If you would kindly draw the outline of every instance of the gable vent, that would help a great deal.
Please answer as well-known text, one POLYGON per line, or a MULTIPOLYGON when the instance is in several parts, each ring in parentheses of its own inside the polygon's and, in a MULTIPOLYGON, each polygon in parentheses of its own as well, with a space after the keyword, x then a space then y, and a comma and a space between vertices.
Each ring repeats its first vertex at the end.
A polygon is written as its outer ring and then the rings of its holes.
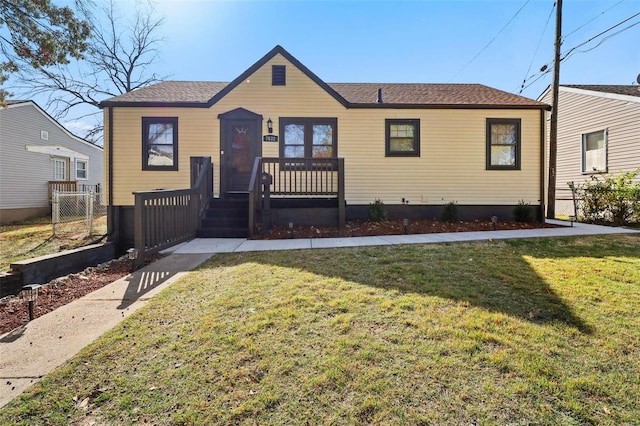
POLYGON ((273 65, 272 68, 272 85, 277 86, 285 86, 286 84, 286 66, 282 65, 273 65))

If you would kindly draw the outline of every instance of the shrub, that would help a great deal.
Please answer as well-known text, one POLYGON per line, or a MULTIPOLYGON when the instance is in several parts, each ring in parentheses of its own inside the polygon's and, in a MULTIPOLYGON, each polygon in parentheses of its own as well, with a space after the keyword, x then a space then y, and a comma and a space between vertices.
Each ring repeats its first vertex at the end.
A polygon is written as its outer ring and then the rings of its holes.
POLYGON ((388 216, 388 212, 384 204, 384 202, 377 198, 374 202, 369 204, 369 219, 376 222, 386 220, 388 216))
POLYGON ((587 222, 598 223, 610 223, 617 226, 626 225, 640 222, 640 182, 633 181, 640 173, 640 168, 633 171, 605 177, 592 176, 590 181, 584 183, 577 188, 577 196, 579 200, 581 219, 587 222))
POLYGON ((439 219, 443 222, 447 222, 452 223, 458 221, 458 207, 456 201, 452 201, 444 205, 444 208, 439 219))
POLYGON ((521 223, 529 223, 533 221, 533 210, 529 203, 527 203, 523 200, 520 200, 517 205, 514 209, 513 213, 515 221, 521 223))

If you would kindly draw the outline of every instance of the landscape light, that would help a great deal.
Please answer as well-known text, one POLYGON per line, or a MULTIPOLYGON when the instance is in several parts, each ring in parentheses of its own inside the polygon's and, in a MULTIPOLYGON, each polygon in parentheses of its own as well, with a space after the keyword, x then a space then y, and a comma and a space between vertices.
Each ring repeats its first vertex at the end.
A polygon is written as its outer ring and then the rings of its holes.
POLYGON ((20 294, 22 298, 28 300, 29 317, 29 321, 33 320, 34 316, 34 305, 38 297, 39 289, 43 286, 39 284, 30 284, 22 287, 20 294))
POLYGON ((138 258, 139 254, 139 250, 136 248, 131 248, 127 250, 127 253, 128 259, 132 261, 131 270, 131 272, 134 272, 135 268, 136 259, 138 258))

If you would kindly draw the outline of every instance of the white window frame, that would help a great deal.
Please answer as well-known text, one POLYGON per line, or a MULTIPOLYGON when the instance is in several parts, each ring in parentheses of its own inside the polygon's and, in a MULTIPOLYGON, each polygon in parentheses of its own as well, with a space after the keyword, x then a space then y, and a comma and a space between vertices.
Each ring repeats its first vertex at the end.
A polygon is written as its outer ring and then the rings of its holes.
POLYGON ((76 180, 88 180, 89 172, 88 168, 89 166, 88 160, 84 160, 76 159, 75 163, 76 163, 75 169, 76 171, 76 180), (78 175, 79 167, 78 169, 79 164, 84 164, 84 169, 85 177, 81 177, 78 175))
POLYGON ((68 179, 67 168, 67 160, 63 158, 55 158, 54 156, 53 161, 53 175, 54 181, 67 181, 68 179), (62 166, 63 178, 61 179, 57 178, 59 177, 58 171, 59 171, 57 164, 58 165, 61 164, 62 166))
POLYGON ((606 173, 608 170, 608 129, 603 129, 596 131, 582 134, 581 141, 581 169, 583 174, 587 174, 606 173), (604 144, 603 148, 604 152, 604 163, 603 167, 597 169, 592 167, 589 169, 587 169, 587 152, 586 148, 587 142, 587 138, 592 135, 598 134, 599 133, 603 133, 604 144))

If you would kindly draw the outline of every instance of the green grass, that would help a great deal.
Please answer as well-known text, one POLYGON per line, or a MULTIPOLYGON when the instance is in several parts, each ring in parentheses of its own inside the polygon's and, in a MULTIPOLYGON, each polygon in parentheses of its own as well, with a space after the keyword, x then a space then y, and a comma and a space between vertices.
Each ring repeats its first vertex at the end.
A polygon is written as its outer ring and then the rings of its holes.
POLYGON ((640 415, 640 236, 599 236, 574 238, 502 241, 440 245, 400 246, 219 255, 159 295, 146 306, 0 411, 0 424, 192 424, 550 424, 636 424, 640 415))
POLYGON ((93 236, 89 236, 85 233, 64 233, 54 236, 50 217, 41 217, 18 224, 0 226, 0 272, 8 271, 10 263, 54 253, 67 249, 76 248, 87 244, 96 239, 96 236, 106 234, 106 217, 98 219, 94 225, 93 236))

